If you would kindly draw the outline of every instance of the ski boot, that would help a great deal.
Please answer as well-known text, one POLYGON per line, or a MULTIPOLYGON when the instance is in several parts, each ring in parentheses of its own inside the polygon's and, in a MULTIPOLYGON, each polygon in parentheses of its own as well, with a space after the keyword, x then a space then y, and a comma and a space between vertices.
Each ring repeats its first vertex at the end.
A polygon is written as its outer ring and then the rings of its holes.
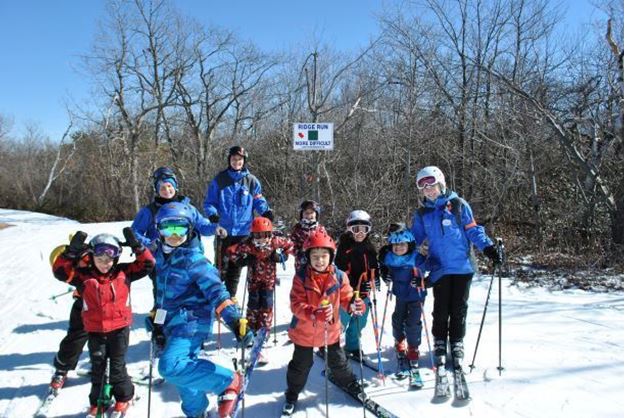
POLYGON ((397 359, 397 370, 394 377, 398 380, 403 380, 409 376, 409 370, 410 366, 407 357, 407 353, 405 341, 404 339, 395 341, 395 347, 397 359))
POLYGON ((234 407, 236 403, 237 398, 242 388, 243 383, 243 379, 240 373, 235 373, 232 381, 230 384, 218 398, 218 416, 221 418, 226 418, 230 416, 234 407))
POLYGON ((292 403, 288 401, 286 401, 283 406, 282 411, 282 416, 291 416, 293 413, 295 409, 295 403, 292 403))
POLYGON ((412 389, 419 389, 423 388, 423 381, 420 375, 418 362, 419 358, 419 352, 417 348, 409 346, 408 351, 406 356, 408 361, 410 380, 409 384, 412 389))
POLYGON ((117 401, 114 406, 114 408, 112 412, 111 413, 110 418, 120 418, 125 417, 128 410, 131 404, 131 402, 130 401, 122 402, 117 401))
POLYGON ((345 387, 345 388, 352 396, 356 397, 362 401, 365 401, 367 398, 367 396, 362 385, 361 384, 358 380, 354 380, 345 387))
POLYGON ((87 418, 96 418, 96 417, 98 413, 98 406, 94 405, 91 405, 88 410, 86 417, 87 418))
POLYGON ((458 401, 465 401, 469 400, 470 396, 468 388, 462 367, 462 362, 464 355, 464 347, 462 341, 450 342, 453 361, 454 394, 455 399, 458 401))
POLYGON ((60 390, 63 386, 67 378, 67 371, 63 370, 59 370, 57 369, 54 374, 52 378, 49 387, 50 385, 50 391, 57 395, 60 390))

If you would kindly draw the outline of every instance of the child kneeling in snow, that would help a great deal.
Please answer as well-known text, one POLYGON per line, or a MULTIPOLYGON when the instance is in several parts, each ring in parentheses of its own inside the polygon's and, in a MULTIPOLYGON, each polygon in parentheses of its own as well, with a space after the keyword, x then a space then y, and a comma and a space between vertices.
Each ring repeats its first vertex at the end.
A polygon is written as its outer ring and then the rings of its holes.
POLYGON ((208 339, 212 329, 214 314, 220 315, 241 344, 247 345, 253 338, 253 333, 248 329, 244 335, 239 335, 240 313, 220 279, 218 272, 204 255, 200 238, 193 225, 195 211, 190 205, 180 202, 172 202, 162 206, 155 218, 161 240, 155 252, 157 284, 155 323, 162 325, 166 340, 165 346, 159 361, 159 373, 169 382, 176 386, 182 401, 182 411, 189 417, 204 417, 208 407, 208 393, 221 394, 218 398, 218 412, 220 417, 227 417, 231 413, 243 382, 241 375, 205 359, 197 358, 203 342, 208 339))
POLYGON ((124 228, 126 243, 136 255, 136 260, 131 263, 118 263, 122 251, 120 241, 111 234, 100 234, 93 237, 88 246, 84 244, 87 234, 81 231, 77 231, 66 250, 54 261, 53 270, 55 278, 75 286, 83 297, 82 319, 88 335, 88 345, 92 370, 89 399, 90 405, 88 417, 94 417, 99 413, 103 413, 103 406, 98 404, 102 389, 103 377, 109 360, 109 381, 112 386, 111 394, 115 399, 114 416, 124 416, 134 395, 134 387, 127 372, 125 356, 129 345, 129 335, 132 318, 130 299, 130 283, 147 275, 154 266, 154 259, 151 253, 137 241, 130 228, 124 228))
POLYGON ((359 297, 355 297, 346 275, 332 264, 336 248, 335 244, 331 237, 322 231, 315 231, 305 242, 303 248, 307 255, 308 261, 295 275, 290 296, 291 309, 294 315, 288 331, 289 336, 294 345, 293 359, 288 363, 287 378, 286 402, 283 408, 283 414, 290 415, 293 411, 299 395, 306 383, 309 372, 313 364, 313 347, 324 347, 328 360, 329 372, 337 383, 351 392, 358 395, 362 394, 362 388, 352 371, 339 341, 341 326, 339 315, 339 307, 355 315, 361 315, 364 311, 364 302, 359 297))

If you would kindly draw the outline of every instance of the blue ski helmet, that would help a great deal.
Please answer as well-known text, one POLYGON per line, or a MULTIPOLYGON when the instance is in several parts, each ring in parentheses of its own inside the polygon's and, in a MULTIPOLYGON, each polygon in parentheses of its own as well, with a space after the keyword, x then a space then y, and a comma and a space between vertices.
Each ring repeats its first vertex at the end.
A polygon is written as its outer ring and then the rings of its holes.
POLYGON ((413 234, 409 230, 405 229, 401 229, 396 231, 389 234, 388 239, 389 244, 410 243, 415 241, 413 234))
POLYGON ((176 176, 174 172, 171 168, 163 166, 156 169, 152 175, 153 179, 153 183, 155 192, 158 193, 159 188, 159 184, 161 181, 165 181, 169 182, 173 185, 176 190, 178 189, 177 180, 176 176))
POLYGON ((155 222, 157 226, 166 221, 184 221, 191 228, 194 224, 194 213, 190 205, 180 202, 171 202, 162 206, 158 211, 155 217, 155 222))

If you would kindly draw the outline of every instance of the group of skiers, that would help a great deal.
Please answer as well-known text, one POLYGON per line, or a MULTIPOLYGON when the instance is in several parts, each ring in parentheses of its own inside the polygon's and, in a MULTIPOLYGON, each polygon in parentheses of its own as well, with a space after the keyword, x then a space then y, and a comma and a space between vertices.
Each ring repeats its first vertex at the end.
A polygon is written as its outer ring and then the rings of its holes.
MULTIPOLYGON (((419 348, 421 342, 423 307, 429 286, 434 288, 433 334, 436 363, 444 366, 448 342, 456 368, 461 368, 469 290, 474 270, 469 256, 472 243, 495 263, 501 263, 501 254, 474 219, 469 204, 447 188, 444 175, 437 167, 428 166, 417 173, 417 187, 423 196, 423 206, 416 211, 410 229, 404 223, 392 223, 387 230, 387 244, 378 251, 369 239, 373 224, 369 213, 354 209, 345 220, 346 229, 336 243, 321 224, 319 203, 309 200, 301 203, 298 221, 287 236, 274 232, 272 211, 262 193, 261 183, 247 168, 248 151, 236 145, 227 152, 228 166, 209 183, 203 208, 205 217, 179 191, 178 179, 172 170, 164 166, 153 172, 154 200, 139 211, 130 228, 123 228, 124 242, 109 234, 95 235, 87 244, 85 232, 78 231, 53 262, 54 277, 77 287, 67 333, 53 362, 56 369, 50 387, 55 395, 64 384, 68 370, 73 370, 87 341, 92 366, 89 417, 93 418, 109 406, 99 403, 106 369, 115 401, 112 416, 124 416, 135 394, 125 363, 131 321, 130 283, 148 274, 154 285, 154 308, 145 322, 156 345, 160 346, 159 374, 178 389, 183 413, 189 417, 206 417, 209 393, 218 394, 218 416, 231 416, 244 384, 243 374, 198 357, 205 341, 209 340, 215 319, 229 327, 241 347, 250 346, 259 330, 272 327, 277 263, 283 263, 290 254, 295 258, 295 274, 290 295, 290 306, 293 316, 287 333, 295 349, 286 374, 284 415, 292 415, 313 363, 313 350, 320 347, 332 379, 351 394, 364 398, 363 386, 350 367, 348 357, 363 359, 361 335, 383 279, 396 299, 392 320, 393 335, 400 369, 418 370, 419 348), (215 264, 206 259, 200 235, 215 235, 215 264), (247 266, 246 288, 241 308, 235 299, 242 267, 247 266), (136 255, 133 263, 118 263, 124 245, 136 255)), ((266 363, 266 356, 261 352, 257 364, 266 363)), ((380 336, 375 336, 379 354, 380 336)))

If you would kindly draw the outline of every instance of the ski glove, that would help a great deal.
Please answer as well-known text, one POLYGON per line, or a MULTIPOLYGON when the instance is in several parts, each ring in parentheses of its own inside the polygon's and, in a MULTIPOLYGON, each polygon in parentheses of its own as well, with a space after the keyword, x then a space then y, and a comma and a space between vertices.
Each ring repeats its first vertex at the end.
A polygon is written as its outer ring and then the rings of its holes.
POLYGON ((220 219, 220 218, 219 214, 216 213, 209 216, 208 219, 211 223, 218 223, 220 219))
POLYGON ((375 289, 378 290, 380 289, 381 285, 381 283, 380 276, 376 274, 374 279, 375 289))
POLYGON ((73 236, 70 242, 69 246, 66 247, 65 252, 65 256, 70 259, 77 259, 89 248, 88 244, 84 244, 88 234, 82 231, 77 231, 73 236))
POLYGON ((270 256, 271 261, 278 263, 284 261, 282 257, 283 257, 282 252, 279 250, 275 250, 270 256))
POLYGON ((220 238, 223 239, 225 239, 228 235, 227 230, 224 228, 220 226, 218 226, 215 231, 215 235, 220 238))
POLYGON ((365 309, 365 305, 364 301, 360 298, 355 298, 352 302, 350 306, 350 307, 352 314, 359 316, 363 315, 365 309))
POLYGON ((273 222, 274 218, 273 213, 271 209, 269 209, 261 215, 261 216, 266 218, 273 222))
POLYGON ((133 250, 133 252, 137 252, 143 250, 143 245, 137 239, 131 227, 125 227, 122 231, 126 241, 125 244, 133 250))
POLYGON ((382 278, 386 285, 389 286, 390 286, 392 279, 391 273, 390 272, 386 272, 386 274, 384 274, 382 278))
POLYGON ((248 253, 242 253, 240 256, 235 259, 234 264, 238 267, 242 267, 249 266, 253 261, 255 257, 247 254, 248 253))
POLYGON ((314 311, 313 316, 313 320, 317 321, 318 322, 330 322, 333 318, 333 305, 331 304, 327 304, 322 306, 321 306, 314 311))
POLYGON ((484 247, 483 253, 492 261, 494 265, 498 265, 502 264, 502 256, 499 251, 498 252, 494 245, 491 245, 485 248, 484 247))

